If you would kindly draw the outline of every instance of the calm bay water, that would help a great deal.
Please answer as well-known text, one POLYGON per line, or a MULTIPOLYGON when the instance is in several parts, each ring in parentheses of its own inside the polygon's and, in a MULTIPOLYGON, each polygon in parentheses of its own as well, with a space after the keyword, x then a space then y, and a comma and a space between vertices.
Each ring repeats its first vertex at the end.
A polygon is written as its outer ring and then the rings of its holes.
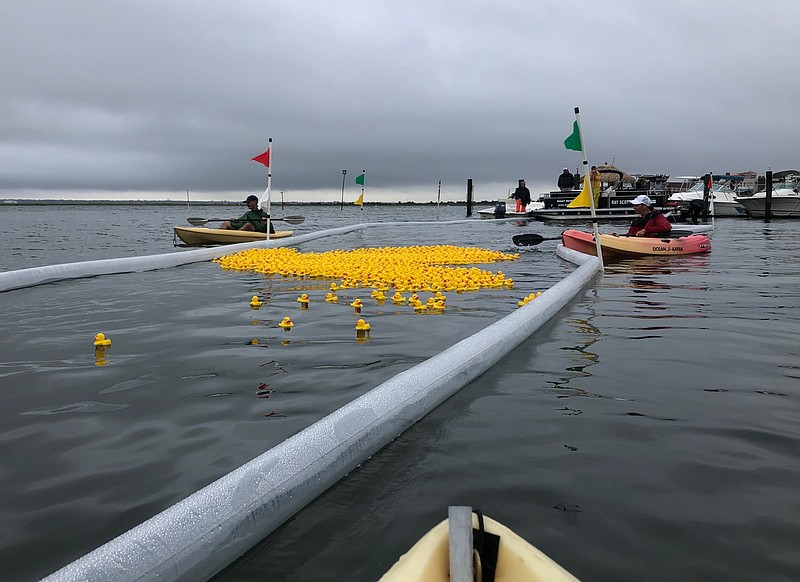
MULTIPOLYGON (((584 580, 794 580, 800 578, 800 504, 795 493, 800 485, 800 363, 797 338, 800 333, 800 221, 718 220, 710 255, 628 261, 607 266, 606 273, 526 343, 354 471, 216 579, 223 580, 375 580, 453 504, 470 504, 508 525, 584 580)), ((323 297, 329 282, 224 272, 212 263, 58 283, 0 294, 0 390, 4 405, 0 413, 0 564, 7 580, 35 580, 134 526, 383 381, 515 310, 518 298, 550 286, 573 268, 553 255, 554 242, 515 250, 510 236, 528 231, 554 237, 560 226, 476 220, 466 225, 387 227, 304 245, 303 250, 420 243, 474 245, 522 254, 519 261, 483 266, 511 274, 517 288, 448 295, 449 310, 442 316, 416 316, 397 306, 369 304, 363 315, 374 327, 369 343, 355 342, 351 309, 318 301, 302 312, 295 300, 300 292, 323 297), (114 340, 100 367, 90 341, 101 330, 114 340), (246 302, 255 292, 270 297, 266 307, 253 312, 246 302), (274 326, 286 314, 297 323, 288 335, 274 326)), ((63 220, 41 226, 42 210, 35 207, 0 208, 4 269, 121 256, 183 251, 172 246, 170 226, 190 215, 235 215, 231 209, 164 207, 68 207, 57 210, 63 220)), ((434 207, 288 207, 286 213, 308 216, 299 233, 360 222, 436 219, 434 207)), ((462 219, 464 207, 441 207, 440 220, 462 219)))

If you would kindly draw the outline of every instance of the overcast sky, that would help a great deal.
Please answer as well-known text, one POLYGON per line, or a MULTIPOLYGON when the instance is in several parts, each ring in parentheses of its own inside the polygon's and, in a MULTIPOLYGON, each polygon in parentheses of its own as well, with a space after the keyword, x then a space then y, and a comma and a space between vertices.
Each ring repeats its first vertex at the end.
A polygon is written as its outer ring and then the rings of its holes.
POLYGON ((577 2, 568 0, 350 1, 3 0, 0 13, 0 197, 107 197, 113 192, 126 199, 148 191, 157 198, 192 196, 220 199, 264 190, 267 169, 250 160, 273 138, 273 192, 285 190, 288 198, 340 198, 343 168, 347 171, 347 199, 357 196, 355 177, 366 168, 368 195, 394 200, 436 198, 437 180, 443 180, 443 199, 463 199, 468 177, 482 197, 502 195, 522 177, 536 189, 550 190, 564 165, 576 170, 581 155, 563 148, 574 119, 573 106, 579 106, 589 163, 613 162, 624 171, 681 175, 800 167, 800 4, 797 0, 721 1, 698 0, 577 2))

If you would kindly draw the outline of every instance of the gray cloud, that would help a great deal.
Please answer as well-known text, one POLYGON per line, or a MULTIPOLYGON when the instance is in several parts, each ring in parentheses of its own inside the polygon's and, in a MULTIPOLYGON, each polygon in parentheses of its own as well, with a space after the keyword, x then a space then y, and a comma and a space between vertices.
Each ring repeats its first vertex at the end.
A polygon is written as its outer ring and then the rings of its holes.
POLYGON ((629 172, 691 173, 796 168, 800 122, 797 111, 800 4, 788 0, 759 2, 613 1, 600 4, 574 1, 438 2, 349 2, 71 1, 43 0, 5 5, 0 23, 3 86, 0 90, 0 196, 20 189, 226 192, 264 188, 264 168, 250 161, 274 137, 274 177, 285 190, 339 190, 342 167, 354 176, 367 167, 370 185, 389 189, 426 188, 441 178, 447 182, 510 183, 525 175, 530 181, 552 182, 562 166, 578 167, 580 157, 562 146, 573 122, 572 106, 581 105, 584 136, 591 162, 612 161, 629 172))

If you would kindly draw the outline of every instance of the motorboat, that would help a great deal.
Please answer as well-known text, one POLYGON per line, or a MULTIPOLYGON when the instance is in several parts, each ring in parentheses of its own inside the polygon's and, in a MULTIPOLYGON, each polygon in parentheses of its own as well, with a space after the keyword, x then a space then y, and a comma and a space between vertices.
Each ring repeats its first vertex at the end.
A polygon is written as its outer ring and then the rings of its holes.
POLYGON ((515 218, 523 218, 530 217, 534 211, 538 210, 544 207, 543 203, 539 201, 533 201, 527 205, 524 212, 516 211, 516 200, 513 199, 505 201, 499 201, 496 206, 488 208, 479 209, 477 212, 482 219, 515 218))
MULTIPOLYGON (((800 218, 800 173, 796 169, 773 173, 773 184, 770 208, 770 216, 777 218, 800 218)), ((764 218, 766 213, 766 190, 747 196, 736 196, 736 201, 742 205, 750 216, 757 218, 764 218)))
MULTIPOLYGON (((667 195, 665 184, 670 176, 663 174, 648 174, 630 175, 610 165, 600 165, 598 169, 601 179, 601 188, 595 210, 596 220, 605 221, 625 219, 629 220, 636 217, 631 201, 639 195, 646 195, 653 200, 655 208, 666 211, 667 195)), ((537 220, 562 222, 585 221, 591 214, 591 209, 587 207, 569 208, 569 204, 580 194, 580 189, 566 192, 554 191, 544 194, 540 199, 544 204, 542 209, 535 210, 531 213, 537 220)))
POLYGON ((725 174, 727 175, 713 175, 712 184, 709 192, 708 207, 704 209, 706 184, 703 179, 696 180, 688 189, 682 189, 669 196, 667 204, 674 212, 678 221, 684 221, 693 216, 693 209, 696 215, 703 211, 716 217, 728 217, 733 216, 742 217, 746 216, 746 208, 737 201, 737 192, 744 178, 741 176, 725 174))

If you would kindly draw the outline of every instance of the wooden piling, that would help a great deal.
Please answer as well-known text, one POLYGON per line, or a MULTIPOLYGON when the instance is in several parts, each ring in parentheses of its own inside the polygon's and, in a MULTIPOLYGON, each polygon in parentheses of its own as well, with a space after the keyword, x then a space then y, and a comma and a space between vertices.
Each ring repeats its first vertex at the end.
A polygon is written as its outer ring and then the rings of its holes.
POLYGON ((473 184, 472 179, 467 179, 467 200, 466 217, 471 217, 472 213, 473 195, 473 184))
POLYGON ((771 218, 771 207, 773 188, 773 173, 770 169, 766 173, 766 185, 765 190, 766 194, 765 199, 765 209, 764 218, 765 222, 770 222, 771 218))

